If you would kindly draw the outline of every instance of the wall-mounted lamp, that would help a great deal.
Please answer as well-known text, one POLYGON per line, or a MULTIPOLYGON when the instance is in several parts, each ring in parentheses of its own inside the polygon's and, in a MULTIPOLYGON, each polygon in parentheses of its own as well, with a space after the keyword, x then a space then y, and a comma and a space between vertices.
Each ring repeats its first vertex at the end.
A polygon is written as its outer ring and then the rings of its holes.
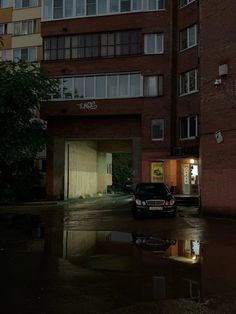
POLYGON ((214 87, 217 88, 222 84, 222 80, 219 78, 220 79, 216 79, 214 83, 214 87))

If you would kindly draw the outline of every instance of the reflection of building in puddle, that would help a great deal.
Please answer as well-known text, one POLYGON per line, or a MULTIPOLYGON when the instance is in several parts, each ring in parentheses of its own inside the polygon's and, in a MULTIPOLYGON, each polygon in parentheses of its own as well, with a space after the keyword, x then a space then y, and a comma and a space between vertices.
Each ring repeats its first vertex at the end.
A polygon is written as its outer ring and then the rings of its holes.
POLYGON ((235 296, 236 286, 236 278, 235 267, 236 263, 235 246, 234 242, 221 241, 201 242, 194 240, 186 240, 164 239, 154 235, 149 236, 145 235, 108 231, 63 231, 63 227, 60 221, 57 225, 61 226, 62 228, 48 226, 45 230, 45 251, 49 254, 63 257, 74 263, 81 265, 87 269, 109 273, 116 277, 115 284, 119 282, 124 291, 124 285, 127 285, 126 291, 128 294, 128 287, 137 292, 137 286, 141 297, 153 295, 154 298, 172 297, 186 297, 198 299, 201 285, 201 298, 225 295, 235 296))
POLYGON ((176 298, 183 297, 195 299, 200 299, 200 245, 199 241, 180 241, 173 239, 162 239, 156 236, 147 236, 114 231, 64 231, 63 246, 63 256, 73 263, 94 271, 105 272, 106 276, 111 277, 115 285, 127 293, 143 299, 149 299, 176 298))

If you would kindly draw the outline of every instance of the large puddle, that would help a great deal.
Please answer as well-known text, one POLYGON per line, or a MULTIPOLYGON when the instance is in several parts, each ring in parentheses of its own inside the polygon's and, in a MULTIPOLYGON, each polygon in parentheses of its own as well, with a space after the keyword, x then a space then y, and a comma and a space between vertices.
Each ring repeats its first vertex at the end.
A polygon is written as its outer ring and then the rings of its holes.
MULTIPOLYGON (((88 231, 72 231, 64 229, 62 224, 58 225, 42 222, 38 216, 24 215, 0 215, 0 222, 1 237, 0 242, 1 298, 2 313, 68 313, 115 313, 116 309, 136 305, 140 309, 133 313, 146 313, 146 310, 140 310, 143 303, 184 298, 201 304, 212 298, 218 297, 226 299, 236 297, 236 276, 235 267, 236 263, 235 244, 224 241, 199 241, 199 239, 188 239, 162 238, 154 233, 150 234, 122 232, 113 230, 103 231, 94 230, 88 231)), ((124 310, 116 313, 130 313, 124 310)))

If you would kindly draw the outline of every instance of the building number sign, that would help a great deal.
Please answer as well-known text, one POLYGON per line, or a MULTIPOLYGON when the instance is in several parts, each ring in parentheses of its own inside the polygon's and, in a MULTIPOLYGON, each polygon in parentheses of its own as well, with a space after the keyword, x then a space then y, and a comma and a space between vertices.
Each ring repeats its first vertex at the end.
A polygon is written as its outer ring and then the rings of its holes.
POLYGON ((88 101, 90 102, 85 102, 77 104, 81 110, 96 110, 98 107, 95 101, 88 101))

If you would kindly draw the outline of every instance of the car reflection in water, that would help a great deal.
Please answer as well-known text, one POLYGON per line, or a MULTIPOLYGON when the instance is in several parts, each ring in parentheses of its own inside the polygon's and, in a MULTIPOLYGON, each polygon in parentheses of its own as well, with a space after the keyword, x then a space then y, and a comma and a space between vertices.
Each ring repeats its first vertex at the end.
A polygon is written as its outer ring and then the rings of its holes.
POLYGON ((13 313, 17 311, 21 313, 46 313, 45 309, 52 308, 51 313, 74 313, 73 309, 86 308, 87 313, 105 313, 123 306, 138 304, 155 299, 167 299, 186 298, 198 301, 203 301, 215 296, 235 298, 236 285, 235 266, 236 262, 235 249, 235 242, 215 240, 201 242, 197 240, 179 240, 164 235, 162 230, 158 233, 139 232, 101 231, 79 231, 66 229, 60 216, 51 213, 42 221, 36 217, 13 215, 2 216, 0 223, 2 234, 1 240, 0 261, 2 288, 2 302, 9 308, 3 313, 13 313), (13 299, 15 311, 9 311, 13 299), (36 298, 39 302, 35 303, 36 298))
MULTIPOLYGON (((115 231, 67 231, 64 237, 64 253, 68 260, 75 264, 92 271, 99 271, 109 277, 113 288, 115 292, 125 294, 127 300, 135 302, 142 300, 144 301, 156 299, 187 298, 198 300, 200 299, 200 282, 201 278, 200 259, 199 252, 193 252, 192 247, 192 241, 187 241, 171 239, 163 239, 156 235, 141 235, 115 231), (141 281, 143 286, 137 289, 141 281)), ((195 242, 199 246, 199 240, 195 242)))

